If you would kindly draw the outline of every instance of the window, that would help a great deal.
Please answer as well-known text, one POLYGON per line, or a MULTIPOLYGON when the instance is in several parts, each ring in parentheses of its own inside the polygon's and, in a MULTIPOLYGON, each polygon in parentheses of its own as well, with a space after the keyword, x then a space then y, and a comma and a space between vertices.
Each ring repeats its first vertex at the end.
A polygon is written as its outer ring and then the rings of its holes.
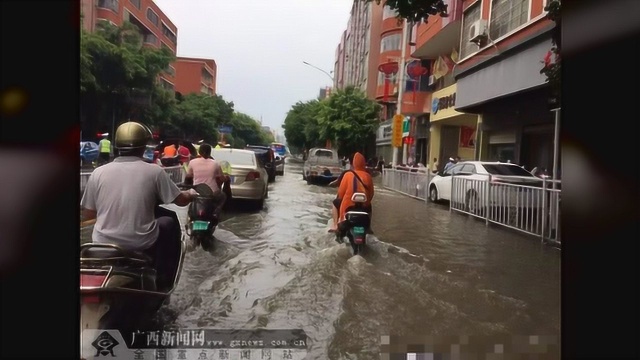
POLYGON ((315 153, 316 156, 330 159, 333 159, 333 152, 328 150, 317 150, 315 153))
POLYGON ((533 177, 531 173, 516 165, 498 164, 484 164, 483 166, 488 173, 492 175, 514 176, 518 176, 533 177))
POLYGON ((148 8, 147 11, 147 19, 151 21, 154 25, 159 26, 159 18, 157 14, 150 8, 148 8))
POLYGON ((464 164, 460 171, 460 172, 467 173, 475 173, 475 165, 471 164, 464 164))
POLYGON ((252 152, 235 151, 226 149, 213 149, 212 156, 218 161, 228 161, 232 166, 235 165, 256 166, 256 155, 252 152))
POLYGON ((133 4, 136 8, 140 9, 141 7, 141 0, 129 0, 131 4, 133 4))
POLYGON ((166 73, 171 76, 174 77, 175 77, 175 68, 173 66, 169 65, 165 71, 165 73, 166 73))
POLYGON ((469 41, 471 37, 470 30, 471 26, 477 21, 481 19, 481 5, 482 1, 478 1, 467 10, 466 10, 463 16, 463 27, 462 42, 460 48, 460 58, 462 59, 475 52, 479 50, 477 45, 469 41))
POLYGON ((392 10, 390 7, 385 5, 383 9, 383 20, 390 18, 393 18, 398 16, 398 14, 396 10, 392 10))
POLYGON ((177 42, 177 38, 175 34, 163 23, 162 26, 162 31, 165 36, 175 45, 177 42))
POLYGON ((174 85, 169 82, 166 80, 162 78, 161 79, 161 85, 163 89, 170 91, 174 91, 174 85))
POLYGON ((442 176, 449 176, 454 175, 460 172, 463 165, 464 164, 457 164, 448 169, 449 170, 444 171, 442 176))
POLYGON ((153 44, 157 44, 158 40, 158 38, 152 33, 148 33, 143 36, 143 41, 144 43, 153 44))
POLYGON ((527 22, 529 14, 529 0, 493 0, 490 17, 489 31, 489 35, 492 40, 498 39, 527 22))
POLYGON ((118 0, 98 0, 98 7, 108 9, 113 11, 117 13, 119 10, 119 5, 118 0))
POLYGON ((401 45, 402 35, 400 34, 392 34, 394 35, 385 36, 385 37, 381 39, 381 46, 380 53, 388 51, 399 50, 401 49, 401 45))

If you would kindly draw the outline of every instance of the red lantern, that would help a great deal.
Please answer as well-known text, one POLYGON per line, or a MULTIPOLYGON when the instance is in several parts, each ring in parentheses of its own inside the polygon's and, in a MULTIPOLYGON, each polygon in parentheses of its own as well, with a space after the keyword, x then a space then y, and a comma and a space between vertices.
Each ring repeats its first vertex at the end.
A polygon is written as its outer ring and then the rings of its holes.
POLYGON ((378 70, 385 74, 384 93, 383 102, 388 102, 389 84, 390 84, 389 80, 391 75, 397 73, 399 68, 398 63, 394 61, 389 61, 379 65, 378 70))
POLYGON ((420 60, 414 60, 407 64, 407 74, 413 82, 413 103, 416 104, 416 99, 417 85, 419 81, 421 76, 428 74, 429 68, 423 67, 420 60))

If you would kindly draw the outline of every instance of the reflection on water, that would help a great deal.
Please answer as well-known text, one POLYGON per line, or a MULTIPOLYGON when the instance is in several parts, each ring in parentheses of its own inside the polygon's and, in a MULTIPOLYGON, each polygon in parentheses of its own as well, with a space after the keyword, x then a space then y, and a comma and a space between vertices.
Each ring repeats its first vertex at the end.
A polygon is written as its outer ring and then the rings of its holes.
MULTIPOLYGON (((160 319, 166 326, 232 328, 303 328, 309 337, 309 359, 318 359, 379 358, 379 340, 381 335, 476 335, 521 334, 559 335, 560 321, 560 253, 555 249, 542 246, 537 240, 499 228, 487 227, 483 222, 457 214, 451 214, 446 206, 427 204, 377 187, 373 207, 374 236, 369 236, 368 251, 362 256, 351 257, 347 245, 340 245, 327 233, 331 201, 335 195, 335 189, 305 184, 300 174, 300 165, 288 163, 285 175, 272 184, 264 210, 257 212, 234 211, 226 214, 216 232, 217 246, 211 254, 197 248, 187 254, 182 277, 169 305, 162 310, 160 319)), ((183 222, 185 214, 184 209, 179 209, 183 222)))

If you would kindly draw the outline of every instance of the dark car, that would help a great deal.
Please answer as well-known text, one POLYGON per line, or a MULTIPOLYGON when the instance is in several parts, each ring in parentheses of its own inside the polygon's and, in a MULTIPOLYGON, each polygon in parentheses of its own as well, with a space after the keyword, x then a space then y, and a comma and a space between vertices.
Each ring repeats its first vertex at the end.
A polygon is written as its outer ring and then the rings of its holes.
POLYGON ((250 150, 254 152, 262 163, 267 172, 268 176, 268 181, 271 182, 275 181, 276 175, 276 159, 274 151, 268 146, 251 145, 247 145, 245 148, 246 150, 250 150))

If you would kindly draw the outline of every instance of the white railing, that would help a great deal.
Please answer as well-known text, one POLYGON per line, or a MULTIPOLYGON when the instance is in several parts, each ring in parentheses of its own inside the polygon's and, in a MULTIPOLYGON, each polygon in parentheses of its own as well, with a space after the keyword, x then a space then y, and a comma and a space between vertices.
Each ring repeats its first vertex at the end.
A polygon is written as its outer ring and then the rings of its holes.
POLYGON ((469 178, 463 175, 452 176, 450 210, 468 214, 485 220, 487 224, 494 223, 532 235, 538 236, 544 241, 552 241, 560 243, 560 220, 561 182, 541 178, 537 184, 526 185, 495 182, 490 175, 482 179, 469 178))
POLYGON ((383 187, 420 200, 426 201, 428 197, 428 185, 433 175, 431 172, 418 171, 414 172, 407 170, 383 168, 382 179, 383 187))
MULTIPOLYGON (((173 166, 169 167, 162 167, 167 172, 174 183, 179 183, 183 182, 186 174, 184 168, 181 166, 173 166)), ((82 193, 84 190, 89 177, 91 174, 91 172, 80 172, 80 192, 82 193)))

